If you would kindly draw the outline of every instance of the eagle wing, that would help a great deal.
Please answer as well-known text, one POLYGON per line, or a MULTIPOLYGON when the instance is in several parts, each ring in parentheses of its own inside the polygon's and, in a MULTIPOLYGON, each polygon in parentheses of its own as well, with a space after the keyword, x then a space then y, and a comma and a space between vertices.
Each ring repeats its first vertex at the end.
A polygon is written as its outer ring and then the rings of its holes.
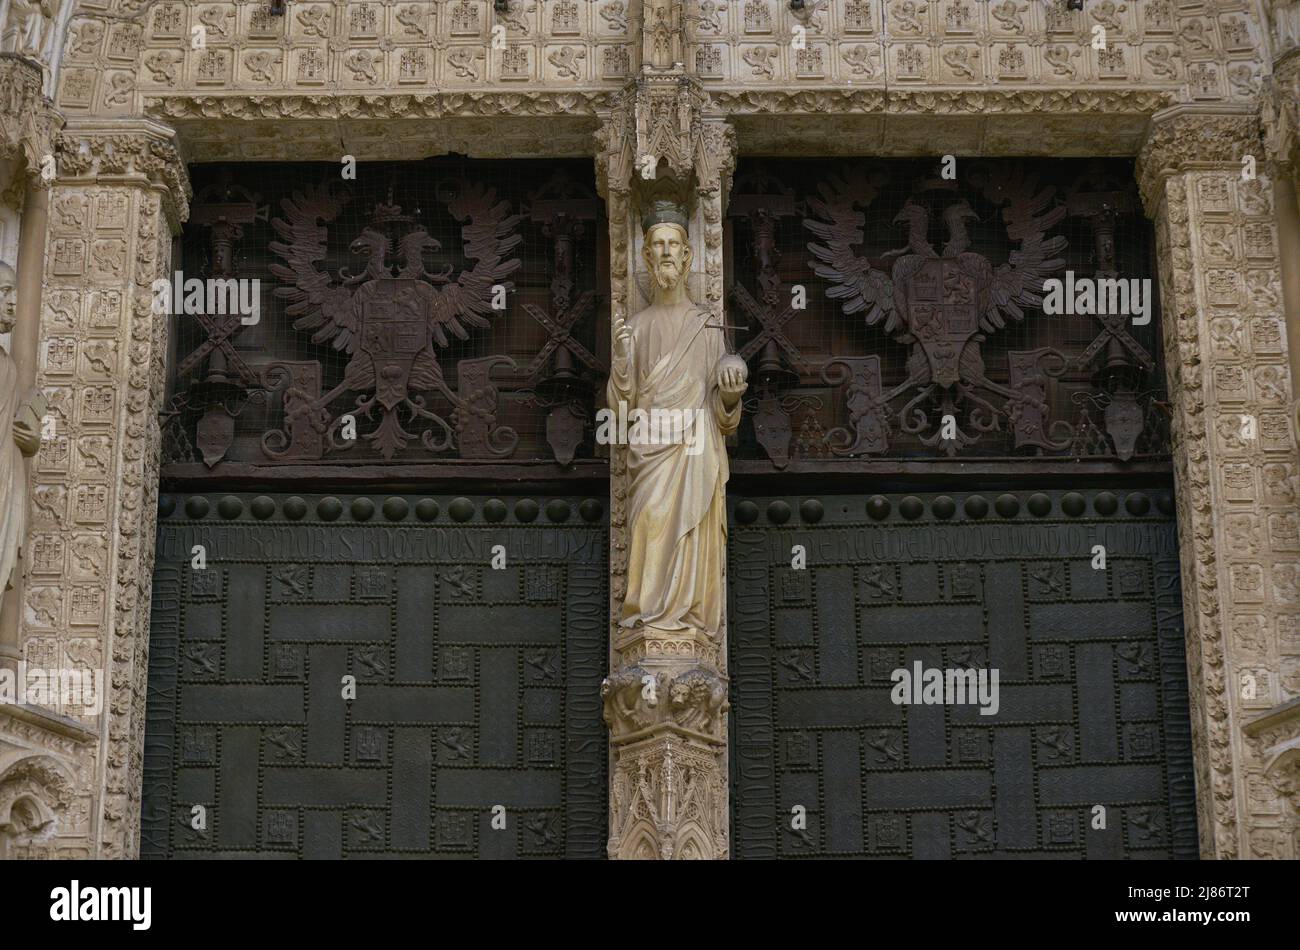
POLYGON ((275 288, 274 295, 289 301, 286 313, 295 319, 294 328, 313 331, 313 343, 331 342, 333 347, 351 354, 355 351, 357 326, 352 304, 352 291, 338 284, 317 266, 327 256, 327 225, 333 222, 348 198, 332 193, 327 182, 295 193, 280 202, 285 218, 272 218, 271 225, 284 242, 272 241, 267 247, 285 260, 285 264, 271 263, 269 269, 277 277, 290 283, 275 288))
POLYGON ((522 266, 521 259, 506 257, 522 240, 522 236, 512 232, 524 216, 510 213, 510 202, 497 200, 496 190, 488 186, 461 180, 456 194, 448 204, 449 211, 461 224, 465 259, 475 264, 460 273, 455 283, 437 288, 430 303, 429 320, 435 342, 443 348, 449 345, 448 333, 462 340, 468 339, 468 329, 488 327, 493 285, 499 284, 513 290, 513 283, 505 280, 522 266))
POLYGON ((990 178, 984 194, 991 200, 1003 205, 1002 214, 1009 240, 1020 240, 1020 247, 1009 254, 1008 261, 994 271, 989 286, 988 306, 981 315, 980 328, 988 333, 1004 327, 1008 318, 1019 322, 1024 316, 1024 307, 1041 306, 1044 280, 1059 269, 1066 261, 1054 256, 1065 249, 1068 240, 1063 236, 1046 237, 1046 232, 1065 217, 1068 208, 1063 204, 1053 205, 1056 190, 1051 186, 1038 190, 1038 177, 1018 168, 990 178))
POLYGON ((889 274, 872 266, 867 259, 854 253, 853 247, 863 244, 865 216, 860 209, 868 206, 876 199, 881 179, 856 167, 819 185, 820 198, 809 197, 808 208, 821 220, 806 218, 804 226, 825 243, 808 243, 807 248, 817 260, 808 262, 817 275, 831 281, 834 285, 826 291, 828 297, 845 300, 841 307, 846 315, 866 310, 865 322, 872 326, 887 316, 886 331, 891 333, 901 325, 899 314, 895 311, 893 285, 889 274))

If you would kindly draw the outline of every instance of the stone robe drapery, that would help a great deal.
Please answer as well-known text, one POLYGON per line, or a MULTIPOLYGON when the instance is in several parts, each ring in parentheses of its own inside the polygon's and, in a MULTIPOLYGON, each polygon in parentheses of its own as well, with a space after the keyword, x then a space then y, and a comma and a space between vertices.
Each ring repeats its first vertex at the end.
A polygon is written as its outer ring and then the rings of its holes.
POLYGON ((741 415, 740 401, 728 412, 717 387, 717 365, 726 352, 722 328, 706 326, 710 314, 687 302, 675 308, 652 306, 629 319, 632 342, 627 374, 612 372, 608 387, 609 407, 617 413, 621 400, 628 411, 692 411, 695 425, 684 441, 627 445, 628 496, 627 505, 628 568, 626 594, 618 621, 625 628, 643 625, 662 631, 700 630, 715 638, 721 627, 726 530, 725 487, 729 472, 724 438, 737 429, 741 415), (699 454, 689 454, 694 440, 699 454))
POLYGON ((0 593, 7 588, 25 534, 26 512, 26 474, 21 453, 13 439, 13 419, 19 408, 18 369, 11 357, 0 348, 0 593))

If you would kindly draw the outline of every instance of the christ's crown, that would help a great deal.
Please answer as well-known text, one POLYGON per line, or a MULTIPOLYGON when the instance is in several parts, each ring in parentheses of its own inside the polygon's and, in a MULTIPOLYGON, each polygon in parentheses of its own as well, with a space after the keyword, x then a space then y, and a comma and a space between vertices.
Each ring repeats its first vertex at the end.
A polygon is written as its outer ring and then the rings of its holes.
POLYGON ((687 215, 680 205, 672 201, 661 199, 653 202, 642 218, 643 234, 649 232, 654 226, 666 223, 680 225, 685 231, 689 228, 687 215))

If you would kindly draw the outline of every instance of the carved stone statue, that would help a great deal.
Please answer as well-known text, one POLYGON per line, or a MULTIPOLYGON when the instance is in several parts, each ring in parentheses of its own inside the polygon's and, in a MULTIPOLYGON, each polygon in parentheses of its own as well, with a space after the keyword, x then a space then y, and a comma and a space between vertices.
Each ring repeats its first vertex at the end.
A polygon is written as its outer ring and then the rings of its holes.
MULTIPOLYGON (((723 327, 687 297, 687 280, 692 254, 683 211, 662 200, 644 217, 644 259, 652 277, 653 303, 626 322, 615 317, 608 397, 610 408, 633 417, 690 419, 692 425, 683 438, 636 439, 633 425, 627 446, 628 496, 627 509, 628 583, 619 621, 622 628, 646 627, 660 633, 719 636, 722 618, 726 523, 724 490, 729 473, 724 439, 738 428, 747 377, 746 362, 726 351, 723 327)), ((651 435, 664 435, 651 424, 651 435)))
POLYGON ((15 53, 39 59, 44 55, 47 36, 52 32, 61 4, 58 0, 11 0, 8 20, 4 25, 2 51, 15 53))
MULTIPOLYGON (((20 408, 20 395, 18 391, 18 368, 9 354, 0 347, 0 582, 0 602, 11 585, 10 581, 26 528, 26 475, 22 457, 32 457, 40 448, 40 430, 15 417, 20 408)), ((12 332, 16 317, 16 274, 11 266, 0 260, 0 333, 12 332)))
POLYGON ((1266 6, 1270 17, 1275 46, 1275 56, 1279 61, 1284 53, 1294 47, 1300 46, 1300 0, 1266 0, 1266 6))

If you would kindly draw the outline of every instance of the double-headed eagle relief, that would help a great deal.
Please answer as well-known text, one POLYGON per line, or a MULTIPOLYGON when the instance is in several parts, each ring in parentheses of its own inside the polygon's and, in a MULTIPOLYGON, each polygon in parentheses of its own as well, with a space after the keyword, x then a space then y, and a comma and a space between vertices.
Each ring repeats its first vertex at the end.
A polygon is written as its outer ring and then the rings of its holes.
POLYGON ((496 392, 488 374, 496 363, 515 364, 504 355, 462 360, 457 365, 458 388, 451 388, 443 375, 438 352, 488 326, 512 287, 508 279, 522 264, 509 254, 522 240, 517 230, 522 218, 492 188, 460 179, 444 184, 437 193, 461 229, 464 270, 445 262, 444 249, 416 217, 390 199, 375 205, 366 224, 348 248, 360 261, 333 274, 321 267, 326 258, 328 232, 349 199, 327 184, 299 191, 281 201, 282 216, 270 222, 282 240, 269 242, 268 248, 285 261, 269 268, 283 283, 273 293, 289 302, 286 311, 296 329, 310 332, 312 343, 329 345, 349 356, 340 383, 321 394, 318 368, 314 374, 300 364, 274 363, 264 371, 268 387, 283 392, 285 428, 265 433, 262 447, 271 458, 319 458, 323 452, 344 452, 358 443, 369 444, 387 461, 414 440, 433 453, 456 447, 466 457, 505 457, 513 451, 518 437, 509 427, 495 425, 496 392), (451 406, 448 419, 434 406, 435 393, 451 406), (351 405, 341 399, 355 393, 351 405))
POLYGON ((188 281, 248 290, 258 315, 190 310, 176 315, 172 396, 161 417, 167 465, 266 467, 485 464, 595 465, 594 395, 608 371, 597 337, 608 272, 597 251, 608 239, 590 165, 579 160, 473 162, 451 155, 419 162, 367 164, 355 180, 303 166, 210 166, 197 171, 190 230, 180 263, 188 281))
POLYGON ((751 363, 753 381, 736 453, 743 460, 765 457, 777 469, 849 471, 889 454, 942 462, 951 457, 1047 456, 1128 459, 1165 456, 1169 447, 1151 292, 1149 234, 1129 171, 1112 162, 1059 160, 1048 164, 996 159, 964 162, 956 178, 942 178, 928 161, 911 159, 848 164, 832 159, 739 161, 728 207, 730 321, 745 325, 736 352, 751 363))
POLYGON ((862 313, 868 326, 883 324, 884 331, 909 349, 905 380, 885 389, 878 355, 832 360, 822 370, 827 383, 847 382, 852 434, 844 428, 830 433, 833 450, 840 454, 883 454, 895 428, 951 455, 1005 424, 1014 435, 1014 445, 1061 449, 1070 445, 1071 428, 1063 422, 1048 424, 1047 381, 1066 369, 1066 356, 1052 347, 1008 352, 1008 386, 989 378, 981 346, 992 336, 1042 305, 1044 282, 1063 266, 1066 237, 1048 233, 1068 214, 1066 205, 1055 199, 1055 190, 1018 166, 1002 164, 970 174, 963 189, 955 181, 927 180, 903 204, 893 223, 905 229, 905 243, 872 258, 856 251, 864 242, 865 209, 873 204, 888 180, 885 172, 855 167, 828 179, 806 203, 811 215, 803 224, 819 240, 808 244, 814 272, 832 283, 826 295, 841 301, 844 314, 862 313), (968 223, 980 218, 962 191, 972 190, 996 210, 1014 248, 1000 264, 973 249, 968 223), (907 397, 895 411, 894 402, 907 397))

